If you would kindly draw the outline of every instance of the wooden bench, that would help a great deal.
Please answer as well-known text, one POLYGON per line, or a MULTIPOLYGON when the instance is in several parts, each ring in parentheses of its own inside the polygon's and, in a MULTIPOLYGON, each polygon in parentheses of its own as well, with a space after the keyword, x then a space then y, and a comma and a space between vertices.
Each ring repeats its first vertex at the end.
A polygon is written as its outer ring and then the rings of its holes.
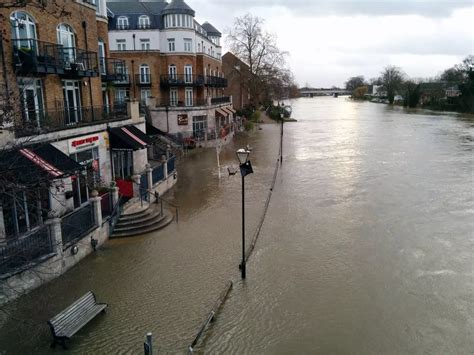
POLYGON ((67 308, 48 321, 48 324, 51 330, 54 339, 51 347, 55 347, 56 344, 62 344, 63 348, 67 349, 65 341, 69 339, 91 320, 101 312, 105 312, 105 309, 108 305, 104 303, 97 303, 95 295, 92 291, 88 291, 87 293, 67 308))

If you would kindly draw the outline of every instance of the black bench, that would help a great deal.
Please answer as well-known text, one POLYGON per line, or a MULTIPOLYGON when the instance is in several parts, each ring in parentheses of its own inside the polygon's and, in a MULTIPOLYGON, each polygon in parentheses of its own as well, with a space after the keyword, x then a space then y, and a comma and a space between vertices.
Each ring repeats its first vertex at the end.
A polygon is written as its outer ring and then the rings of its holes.
POLYGON ((108 305, 104 303, 97 303, 95 295, 92 291, 88 291, 87 293, 67 308, 48 321, 48 324, 51 330, 54 339, 51 346, 55 348, 55 345, 60 343, 66 349, 65 341, 69 339, 91 320, 101 312, 105 312, 105 309, 108 305))

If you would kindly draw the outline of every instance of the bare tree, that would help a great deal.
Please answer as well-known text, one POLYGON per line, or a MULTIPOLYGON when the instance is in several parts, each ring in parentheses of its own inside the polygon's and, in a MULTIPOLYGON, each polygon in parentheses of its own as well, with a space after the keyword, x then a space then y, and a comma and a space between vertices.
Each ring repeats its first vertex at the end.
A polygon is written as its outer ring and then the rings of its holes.
POLYGON ((346 90, 353 92, 356 88, 361 87, 366 85, 366 82, 364 76, 360 75, 361 76, 357 76, 349 78, 345 85, 346 90))
POLYGON ((387 93, 387 96, 390 104, 393 104, 396 93, 400 89, 403 82, 405 76, 401 69, 395 66, 387 66, 382 73, 380 78, 384 89, 387 93))
POLYGON ((246 86, 248 87, 251 100, 254 103, 261 98, 262 89, 268 86, 268 82, 272 80, 275 73, 285 69, 286 62, 285 59, 287 53, 282 51, 277 47, 275 36, 267 32, 263 28, 263 19, 253 16, 250 13, 235 19, 233 28, 227 30, 227 35, 231 50, 238 58, 248 65, 249 69, 249 75, 246 86))

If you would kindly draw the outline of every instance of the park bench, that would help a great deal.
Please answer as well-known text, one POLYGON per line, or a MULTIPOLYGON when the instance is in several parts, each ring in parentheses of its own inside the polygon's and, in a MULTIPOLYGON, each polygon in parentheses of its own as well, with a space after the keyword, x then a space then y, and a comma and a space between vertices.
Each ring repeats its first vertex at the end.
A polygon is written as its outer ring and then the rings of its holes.
POLYGON ((87 293, 64 310, 48 321, 48 324, 51 330, 54 339, 52 345, 53 348, 57 344, 62 344, 63 348, 67 349, 65 341, 68 340, 84 326, 101 312, 105 312, 105 309, 108 305, 104 303, 97 303, 95 295, 92 291, 88 291, 87 293))

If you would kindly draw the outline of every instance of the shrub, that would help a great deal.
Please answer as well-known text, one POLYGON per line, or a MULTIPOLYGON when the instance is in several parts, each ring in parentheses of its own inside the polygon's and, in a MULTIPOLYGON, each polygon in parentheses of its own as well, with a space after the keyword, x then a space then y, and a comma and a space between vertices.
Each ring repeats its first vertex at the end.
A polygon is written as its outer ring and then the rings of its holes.
POLYGON ((244 124, 244 127, 246 131, 250 131, 253 130, 254 124, 254 123, 250 121, 246 121, 244 124))
POLYGON ((259 111, 255 111, 255 113, 254 111, 250 117, 251 120, 254 121, 258 121, 261 115, 261 112, 259 111))

